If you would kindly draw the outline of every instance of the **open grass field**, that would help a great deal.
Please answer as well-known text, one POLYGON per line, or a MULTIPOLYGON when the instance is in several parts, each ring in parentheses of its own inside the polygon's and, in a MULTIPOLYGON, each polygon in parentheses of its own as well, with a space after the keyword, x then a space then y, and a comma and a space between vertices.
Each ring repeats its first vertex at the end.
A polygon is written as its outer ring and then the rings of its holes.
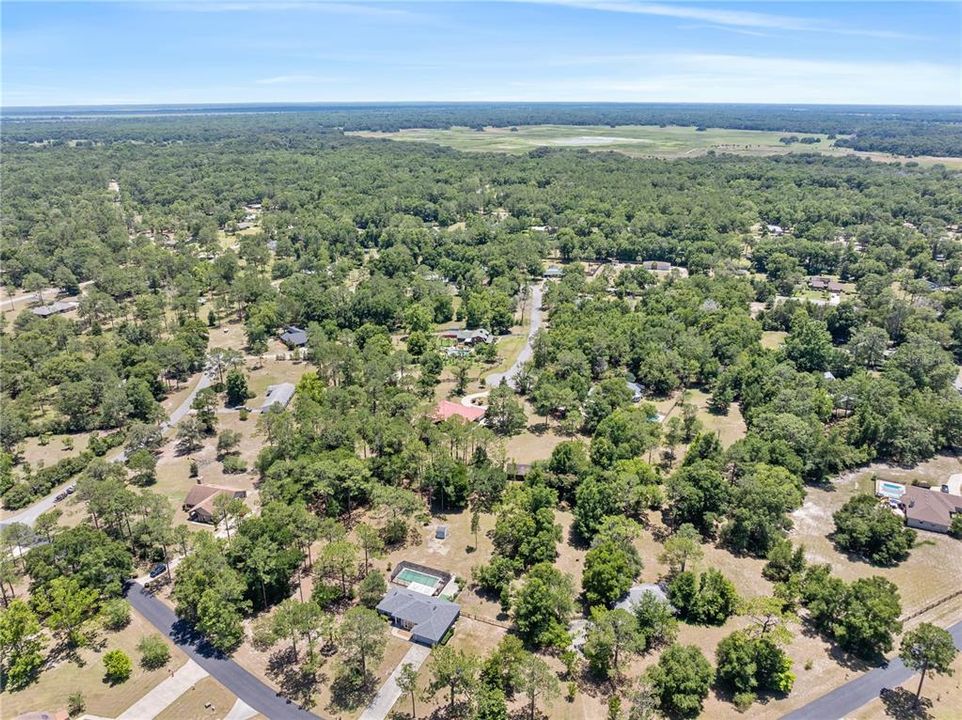
POLYGON ((928 165, 942 163, 949 167, 962 167, 962 159, 926 157, 905 158, 885 153, 860 152, 836 146, 824 135, 812 135, 821 139, 821 143, 785 145, 778 140, 782 136, 794 134, 800 137, 808 134, 711 128, 701 132, 692 127, 670 126, 590 126, 535 125, 519 126, 515 129, 488 127, 481 131, 466 127, 454 127, 447 129, 406 129, 395 132, 356 132, 348 134, 374 138, 433 143, 471 152, 491 152, 524 153, 538 147, 569 148, 619 152, 630 156, 671 158, 703 155, 710 151, 752 156, 812 152, 834 156, 854 155, 888 162, 909 160, 928 165))

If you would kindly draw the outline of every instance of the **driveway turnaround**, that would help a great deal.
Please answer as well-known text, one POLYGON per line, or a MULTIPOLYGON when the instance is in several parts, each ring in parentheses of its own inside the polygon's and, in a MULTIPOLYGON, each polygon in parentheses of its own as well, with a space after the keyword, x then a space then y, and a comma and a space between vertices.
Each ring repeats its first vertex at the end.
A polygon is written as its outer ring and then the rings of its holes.
POLYGON ((117 720, 152 720, 198 682, 208 676, 207 671, 190 658, 186 664, 128 708, 125 712, 118 716, 117 720))
POLYGON ((397 677, 405 664, 411 664, 415 669, 419 669, 430 653, 430 648, 412 643, 410 648, 361 715, 359 720, 384 720, 403 692, 397 685, 397 677))
MULTIPOLYGON (((875 668, 816 700, 784 716, 782 720, 837 720, 848 715, 880 695, 883 688, 896 688, 917 673, 906 666, 896 657, 884 667, 875 668)), ((962 648, 962 621, 948 628, 954 640, 956 647, 962 648)))
POLYGON ((317 720, 317 716, 282 697, 271 688, 229 658, 222 655, 208 645, 201 636, 186 623, 178 619, 171 609, 136 583, 131 583, 127 590, 127 598, 131 605, 157 629, 171 639, 192 660, 248 706, 271 720, 317 720))

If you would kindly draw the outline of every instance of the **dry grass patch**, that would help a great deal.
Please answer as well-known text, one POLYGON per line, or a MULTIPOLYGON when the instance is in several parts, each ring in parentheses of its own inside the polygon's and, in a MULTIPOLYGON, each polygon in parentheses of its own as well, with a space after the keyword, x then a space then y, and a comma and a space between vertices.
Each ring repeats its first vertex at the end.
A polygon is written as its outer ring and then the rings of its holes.
MULTIPOLYGON (((804 505, 792 515, 796 525, 791 534, 792 542, 805 545, 809 562, 830 562, 835 574, 848 581, 873 575, 882 576, 896 584, 900 591, 904 615, 908 615, 962 588, 962 543, 946 535, 919 531, 915 547, 911 550, 909 558, 893 568, 877 567, 850 557, 836 550, 828 536, 834 531, 833 513, 858 492, 874 492, 871 476, 875 472, 905 481, 912 477, 929 478, 941 476, 937 469, 947 463, 944 457, 926 464, 913 471, 896 470, 888 466, 875 466, 843 475, 828 489, 808 488, 804 505)), ((959 462, 953 457, 950 462, 959 462)))
POLYGON ((779 349, 784 343, 788 333, 783 331, 763 331, 760 343, 763 348, 768 349, 779 349))
POLYGON ((185 692, 173 703, 156 716, 156 720, 200 720, 204 718, 219 719, 225 717, 236 701, 236 697, 213 678, 208 676, 198 682, 185 692))

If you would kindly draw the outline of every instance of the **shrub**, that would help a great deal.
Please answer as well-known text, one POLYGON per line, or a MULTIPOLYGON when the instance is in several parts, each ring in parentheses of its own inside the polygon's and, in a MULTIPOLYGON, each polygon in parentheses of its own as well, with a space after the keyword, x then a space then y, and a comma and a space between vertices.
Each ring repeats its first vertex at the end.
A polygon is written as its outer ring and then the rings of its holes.
POLYGON ((82 714, 86 711, 86 703, 84 693, 77 691, 68 695, 67 704, 67 709, 68 713, 71 717, 82 714))
POLYGON ((956 514, 953 518, 950 527, 949 534, 954 538, 962 540, 962 514, 956 514))
POLYGON ((131 615, 129 605, 123 598, 116 598, 109 601, 103 606, 102 613, 104 627, 109 630, 114 631, 118 631, 124 628, 129 624, 131 615))
POLYGON ((246 472, 247 468, 246 462, 241 458, 235 455, 225 456, 222 462, 224 472, 228 474, 237 474, 246 472))
POLYGON ((159 668, 165 665, 170 660, 170 651, 168 646, 162 637, 158 634, 144 635, 138 644, 137 648, 141 655, 140 664, 146 669, 151 670, 159 668))
POLYGON ((105 669, 105 681, 112 685, 126 681, 130 677, 133 668, 132 663, 128 655, 124 651, 117 649, 106 652, 103 658, 103 662, 105 669))
POLYGON ((382 536, 386 545, 400 545, 404 543, 407 538, 408 530, 407 522, 401 518, 391 518, 386 524, 382 531, 382 536))

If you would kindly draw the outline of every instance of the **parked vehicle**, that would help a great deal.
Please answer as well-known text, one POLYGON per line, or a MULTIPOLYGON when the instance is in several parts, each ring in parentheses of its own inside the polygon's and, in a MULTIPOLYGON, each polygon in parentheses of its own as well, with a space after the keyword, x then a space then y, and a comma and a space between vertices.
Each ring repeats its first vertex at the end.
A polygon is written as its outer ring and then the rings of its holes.
POLYGON ((155 578, 163 573, 167 570, 167 565, 163 563, 157 563, 150 569, 149 574, 149 578, 155 578))

